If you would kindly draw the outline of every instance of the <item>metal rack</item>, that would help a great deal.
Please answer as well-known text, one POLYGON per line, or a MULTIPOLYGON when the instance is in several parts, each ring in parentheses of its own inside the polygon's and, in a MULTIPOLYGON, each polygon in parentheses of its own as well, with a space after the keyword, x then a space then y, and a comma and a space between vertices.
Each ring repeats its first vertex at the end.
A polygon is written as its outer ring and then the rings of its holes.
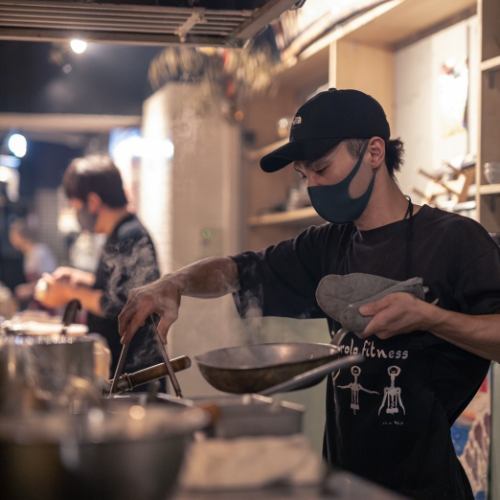
POLYGON ((228 0, 211 1, 203 0, 121 0, 49 0, 0 0, 0 40, 53 41, 78 37, 91 41, 136 44, 179 44, 240 47, 284 11, 300 4, 297 0, 245 0, 236 2, 228 0))

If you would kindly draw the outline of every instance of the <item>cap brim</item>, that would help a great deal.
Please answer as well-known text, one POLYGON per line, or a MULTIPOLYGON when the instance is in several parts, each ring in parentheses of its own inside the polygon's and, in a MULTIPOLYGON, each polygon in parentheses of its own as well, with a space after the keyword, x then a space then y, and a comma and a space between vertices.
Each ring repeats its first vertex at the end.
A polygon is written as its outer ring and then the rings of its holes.
POLYGON ((326 138, 324 139, 318 139, 300 142, 290 142, 280 147, 261 158, 260 163, 261 168, 266 172, 274 172, 283 168, 295 161, 312 161, 320 158, 344 139, 342 138, 326 138))

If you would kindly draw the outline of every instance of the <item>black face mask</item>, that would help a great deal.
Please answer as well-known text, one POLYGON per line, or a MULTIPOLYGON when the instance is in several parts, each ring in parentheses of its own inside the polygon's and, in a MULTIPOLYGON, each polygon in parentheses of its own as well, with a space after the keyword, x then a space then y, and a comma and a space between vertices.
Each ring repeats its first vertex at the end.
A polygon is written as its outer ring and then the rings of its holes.
POLYGON ((352 198, 349 193, 350 185, 360 168, 368 146, 368 140, 364 145, 356 162, 349 174, 341 181, 335 184, 309 187, 308 190, 312 205, 320 216, 327 221, 338 224, 342 224, 355 221, 360 217, 366 208, 370 199, 373 190, 375 179, 375 175, 373 172, 371 181, 365 192, 359 198, 352 198))
POLYGON ((96 214, 92 214, 86 206, 85 206, 77 210, 77 219, 81 227, 82 231, 87 231, 94 234, 98 215, 96 214))

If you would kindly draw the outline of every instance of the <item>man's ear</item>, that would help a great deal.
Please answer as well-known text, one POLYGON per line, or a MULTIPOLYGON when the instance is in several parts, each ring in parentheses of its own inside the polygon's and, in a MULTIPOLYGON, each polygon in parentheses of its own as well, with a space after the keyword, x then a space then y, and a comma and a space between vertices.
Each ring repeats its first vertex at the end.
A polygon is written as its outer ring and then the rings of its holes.
POLYGON ((99 195, 93 192, 90 192, 87 197, 87 206, 90 212, 95 214, 101 208, 103 204, 102 200, 99 195))
POLYGON ((367 154, 366 156, 372 168, 378 168, 384 163, 385 157, 385 142, 382 138, 378 137, 374 137, 370 139, 367 150, 367 154))

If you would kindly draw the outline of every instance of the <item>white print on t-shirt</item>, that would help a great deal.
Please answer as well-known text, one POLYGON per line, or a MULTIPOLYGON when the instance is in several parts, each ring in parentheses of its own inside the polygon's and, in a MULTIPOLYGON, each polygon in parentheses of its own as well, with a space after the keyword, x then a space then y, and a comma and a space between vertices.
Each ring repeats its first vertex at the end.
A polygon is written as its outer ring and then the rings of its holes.
POLYGON ((350 407, 353 411, 354 415, 360 409, 359 396, 359 392, 362 391, 372 394, 379 394, 379 392, 367 389, 357 382, 362 370, 360 367, 355 365, 351 367, 351 372, 353 376, 353 381, 349 384, 342 386, 338 386, 338 388, 343 389, 350 389, 351 393, 351 402, 350 407))
POLYGON ((376 347, 375 342, 371 340, 365 340, 361 348, 354 345, 354 339, 351 339, 350 344, 339 345, 340 354, 353 355, 360 353, 367 359, 371 358, 384 359, 397 359, 406 360, 409 354, 407 350, 388 350, 376 347))
POLYGON ((391 380, 389 387, 384 387, 384 396, 381 404, 378 411, 379 416, 385 404, 387 406, 385 409, 385 413, 393 415, 399 413, 401 407, 403 414, 406 414, 401 395, 402 393, 402 389, 395 386, 395 380, 397 376, 401 373, 401 368, 397 366, 390 366, 387 370, 391 380))

